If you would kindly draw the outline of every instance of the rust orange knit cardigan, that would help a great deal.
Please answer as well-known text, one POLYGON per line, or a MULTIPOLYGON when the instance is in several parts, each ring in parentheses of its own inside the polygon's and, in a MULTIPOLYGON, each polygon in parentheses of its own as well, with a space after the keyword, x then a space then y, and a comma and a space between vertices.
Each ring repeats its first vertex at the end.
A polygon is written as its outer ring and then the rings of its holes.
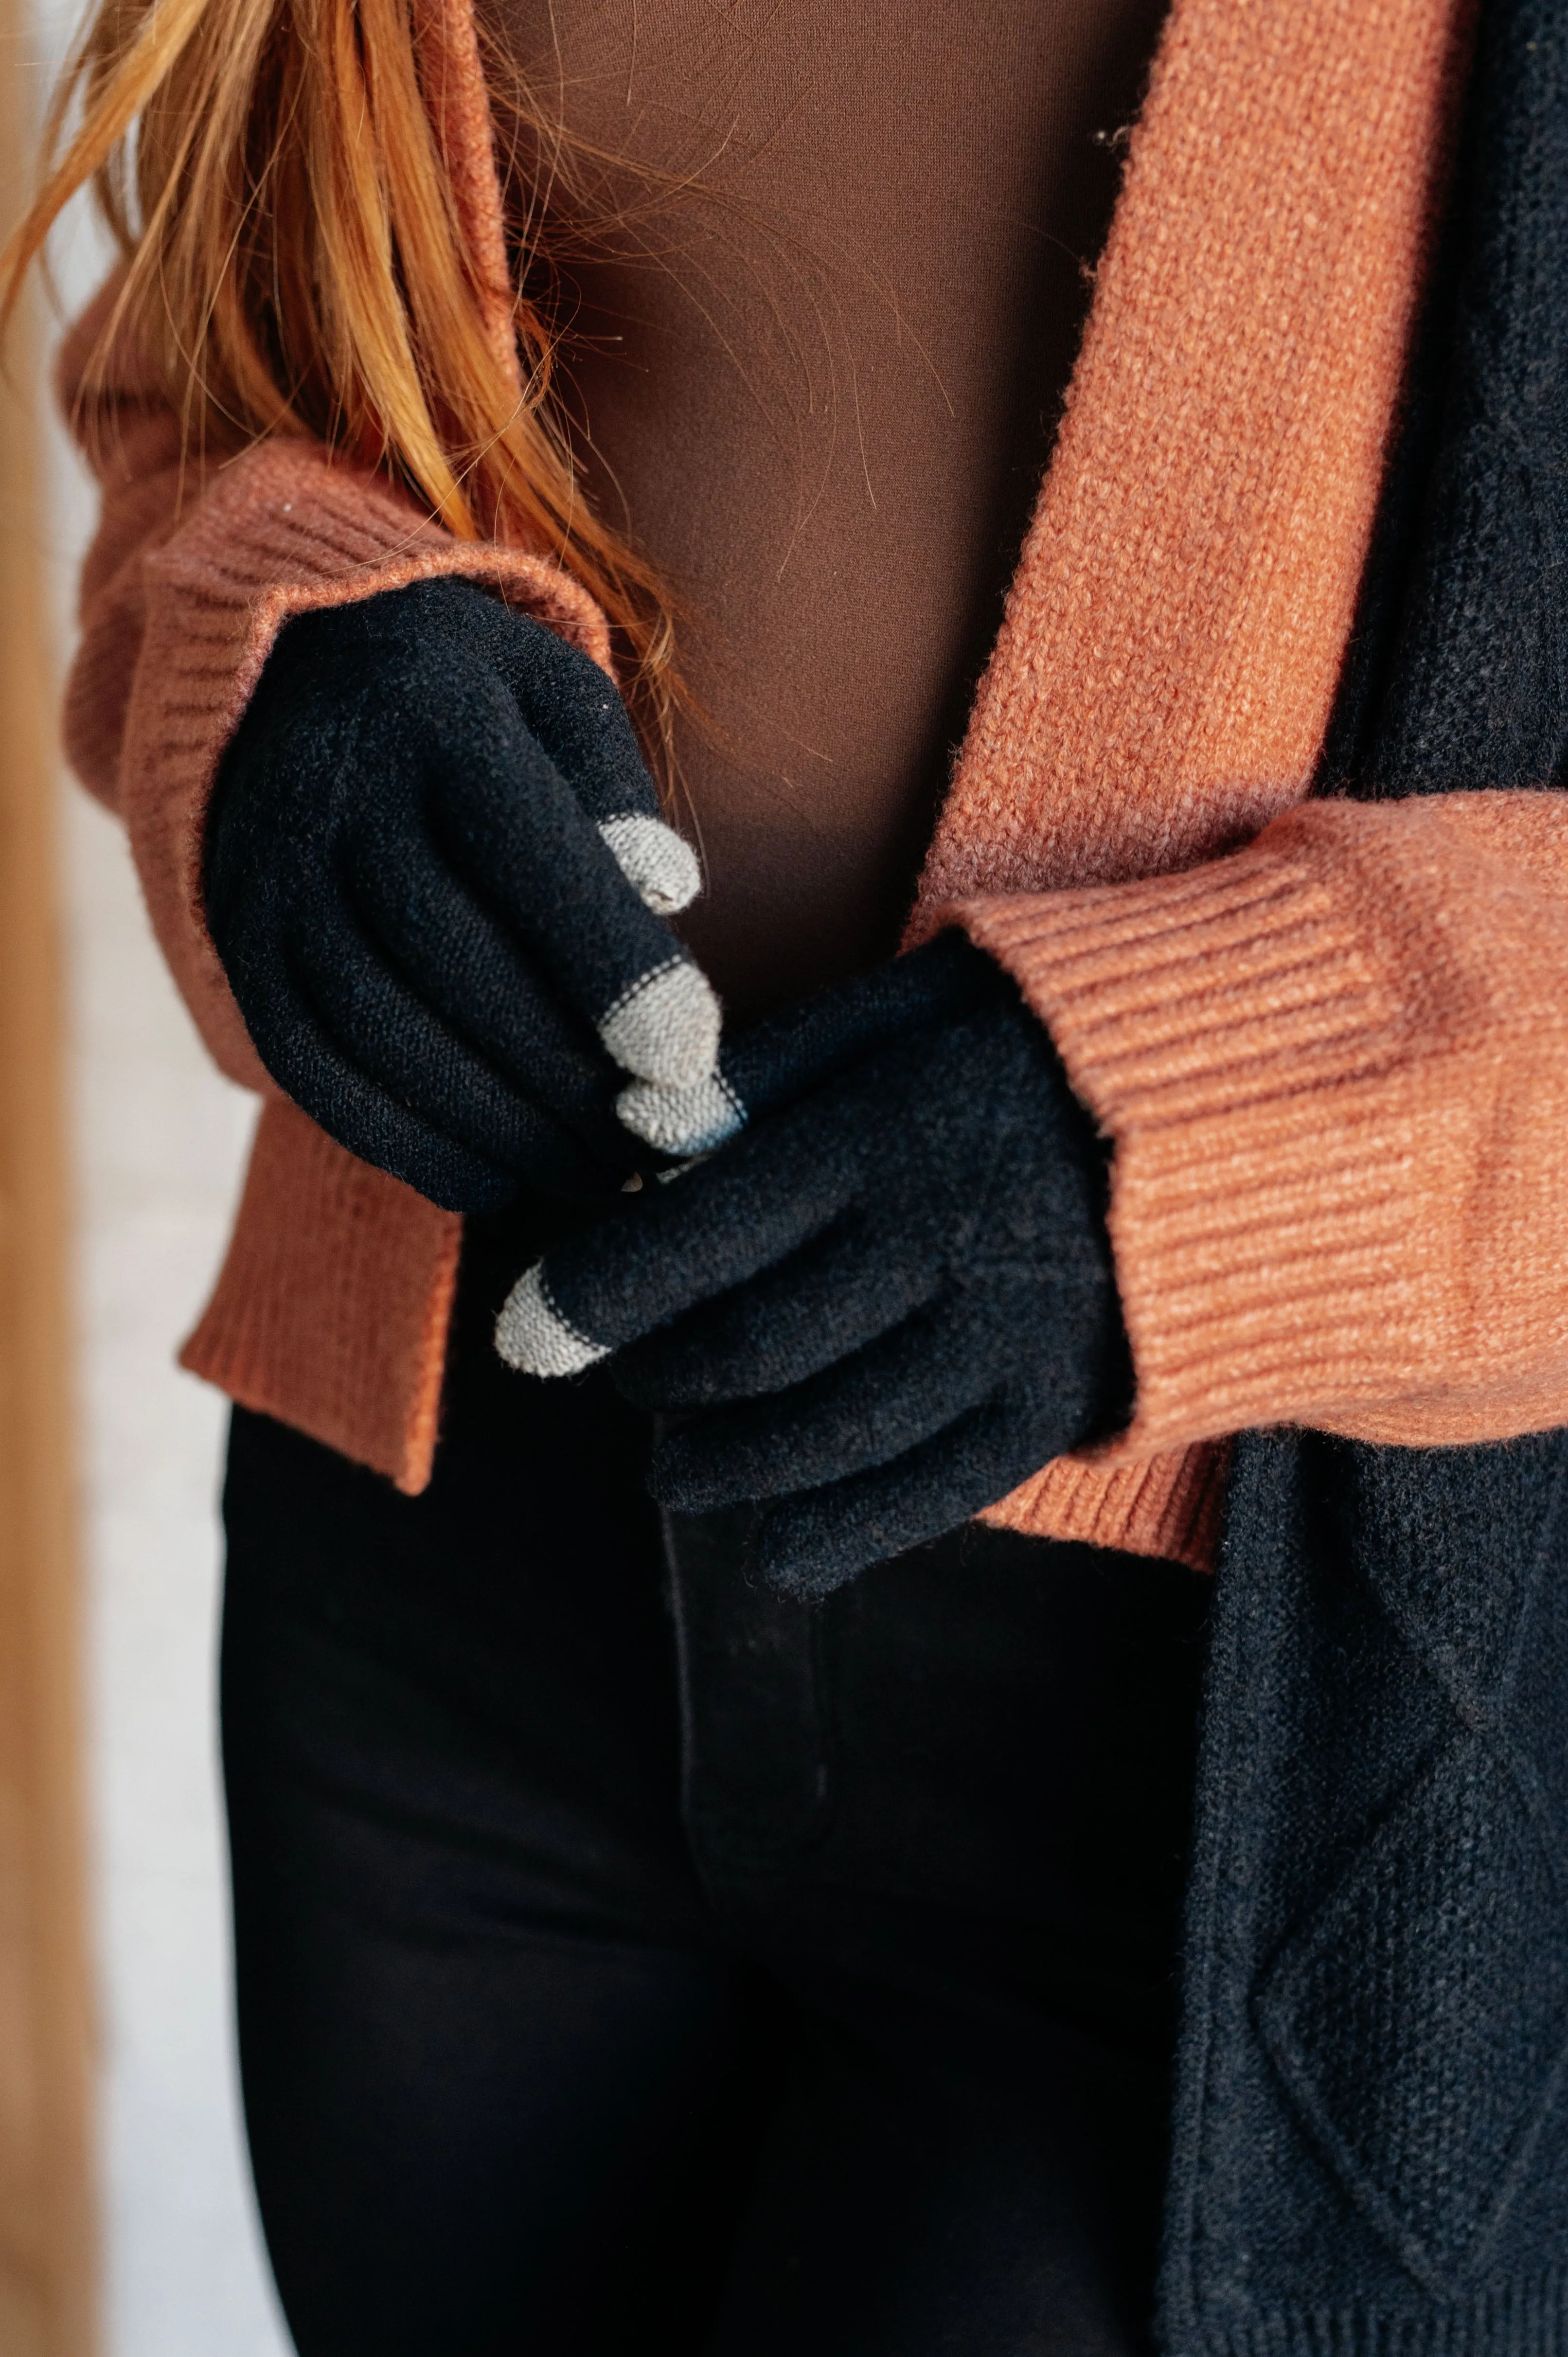
MULTIPOLYGON (((1479 1442, 1568 1422, 1568 802, 1555 793, 1456 794, 1384 805, 1306 801, 1348 636, 1407 350, 1461 47, 1464 0, 1175 0, 1105 254, 1064 424, 921 882, 911 939, 953 915, 1014 973, 1114 1146, 1112 1234, 1138 1385, 1131 1428, 1099 1452, 1053 1463, 989 1512, 1000 1523, 1208 1563, 1232 1432, 1287 1421, 1386 1443, 1479 1442)), ((419 1491, 435 1449, 461 1222, 338 1148, 270 1086, 247 1038, 204 926, 199 873, 205 801, 220 754, 285 617, 442 571, 484 578, 608 662, 603 618, 544 555, 454 542, 392 490, 300 443, 271 442, 219 468, 181 505, 176 428, 126 361, 84 420, 104 488, 103 523, 87 565, 67 737, 83 780, 125 818, 157 936, 219 1064, 264 1102, 228 1262, 183 1361, 227 1391, 419 1491)), ((499 204, 469 0, 434 0, 421 19, 424 70, 471 246, 504 335, 499 204)), ((91 314, 67 346, 68 398, 97 324, 91 314)))

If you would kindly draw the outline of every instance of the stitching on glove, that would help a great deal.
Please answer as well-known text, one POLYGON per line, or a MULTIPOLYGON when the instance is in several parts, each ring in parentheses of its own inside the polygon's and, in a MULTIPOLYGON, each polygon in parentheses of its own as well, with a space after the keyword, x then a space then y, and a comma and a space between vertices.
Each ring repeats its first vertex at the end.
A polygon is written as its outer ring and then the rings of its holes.
POLYGON ((684 839, 660 819, 639 812, 619 813, 598 822, 598 832, 626 878, 650 909, 662 917, 679 913, 699 896, 702 888, 701 868, 695 853, 684 839))
POLYGON ((544 1281, 542 1264, 536 1263, 519 1279, 501 1308, 494 1330, 494 1346, 499 1355, 518 1372, 549 1377, 573 1375, 608 1355, 607 1347, 592 1341, 562 1315, 544 1281))
POLYGON ((721 1020, 718 999, 702 971, 685 957, 675 956, 646 971, 624 989, 598 1020, 600 1040, 618 1062, 639 1078, 677 1088, 693 1086, 711 1073, 717 1061, 721 1020))

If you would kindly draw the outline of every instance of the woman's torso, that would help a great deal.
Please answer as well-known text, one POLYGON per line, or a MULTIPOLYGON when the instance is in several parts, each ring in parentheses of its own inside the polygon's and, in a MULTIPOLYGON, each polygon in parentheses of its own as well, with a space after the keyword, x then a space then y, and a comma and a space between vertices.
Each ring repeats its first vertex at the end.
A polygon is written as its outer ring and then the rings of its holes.
POLYGON ((1136 105, 1164 0, 894 0, 850 10, 795 0, 497 0, 504 38, 523 76, 575 137, 644 170, 577 164, 586 196, 557 196, 557 212, 627 217, 565 264, 566 394, 596 496, 660 567, 689 611, 682 645, 688 677, 715 726, 682 725, 677 748, 710 884, 685 928, 736 1016, 746 1017, 892 952, 1052 436, 1116 182, 1115 129, 1136 105))

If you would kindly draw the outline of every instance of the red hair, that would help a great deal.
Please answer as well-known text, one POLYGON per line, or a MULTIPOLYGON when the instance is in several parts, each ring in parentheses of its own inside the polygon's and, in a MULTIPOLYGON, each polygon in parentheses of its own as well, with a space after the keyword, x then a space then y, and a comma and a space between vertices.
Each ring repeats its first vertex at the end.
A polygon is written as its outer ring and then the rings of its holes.
MULTIPOLYGON (((605 608, 625 648, 628 694, 651 750, 667 756, 672 714, 683 696, 674 665, 671 605, 651 568, 585 505, 550 398, 554 337, 538 307, 496 285, 466 231, 422 70, 413 0, 100 0, 49 110, 44 184, 0 258, 0 322, 14 309, 25 274, 70 199, 91 183, 127 265, 108 336, 131 333, 182 419, 188 450, 230 449, 277 434, 306 435, 402 481, 458 537, 519 539, 549 548, 605 608)), ((527 92, 507 90, 509 110, 527 109, 527 92)))

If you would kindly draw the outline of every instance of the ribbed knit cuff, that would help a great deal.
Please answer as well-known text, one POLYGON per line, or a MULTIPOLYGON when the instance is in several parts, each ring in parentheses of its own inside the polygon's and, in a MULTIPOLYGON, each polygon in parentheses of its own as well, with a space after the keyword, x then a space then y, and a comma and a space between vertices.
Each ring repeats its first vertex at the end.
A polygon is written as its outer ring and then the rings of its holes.
POLYGON ((1203 1573, 1215 1568, 1231 1451, 1230 1440, 1217 1440, 1113 1466, 1073 1457, 1059 1457, 978 1517, 983 1523, 1028 1535, 1073 1542, 1176 1562, 1203 1573))
MULTIPOLYGON (((946 913, 1010 971, 1051 1032, 1077 1091, 1115 1144, 1110 1230, 1138 1385, 1134 1419, 1122 1436, 1088 1458, 1101 1469, 1256 1426, 1294 1421, 1369 1438, 1423 1443, 1475 1438, 1477 1402, 1454 1383, 1466 1362, 1470 1304, 1454 1279, 1466 1248, 1453 1230, 1476 1157, 1486 1092, 1466 1089, 1466 1038, 1412 1022, 1413 975, 1434 971, 1432 938, 1417 943, 1385 864, 1380 899, 1395 909, 1380 931, 1377 839, 1411 804, 1375 813, 1345 804, 1315 804, 1283 816, 1245 850, 1186 874, 1088 890, 962 902, 946 913)), ((1542 1421, 1529 1372, 1515 1401, 1505 1367, 1487 1369, 1484 1437, 1542 1421)))

